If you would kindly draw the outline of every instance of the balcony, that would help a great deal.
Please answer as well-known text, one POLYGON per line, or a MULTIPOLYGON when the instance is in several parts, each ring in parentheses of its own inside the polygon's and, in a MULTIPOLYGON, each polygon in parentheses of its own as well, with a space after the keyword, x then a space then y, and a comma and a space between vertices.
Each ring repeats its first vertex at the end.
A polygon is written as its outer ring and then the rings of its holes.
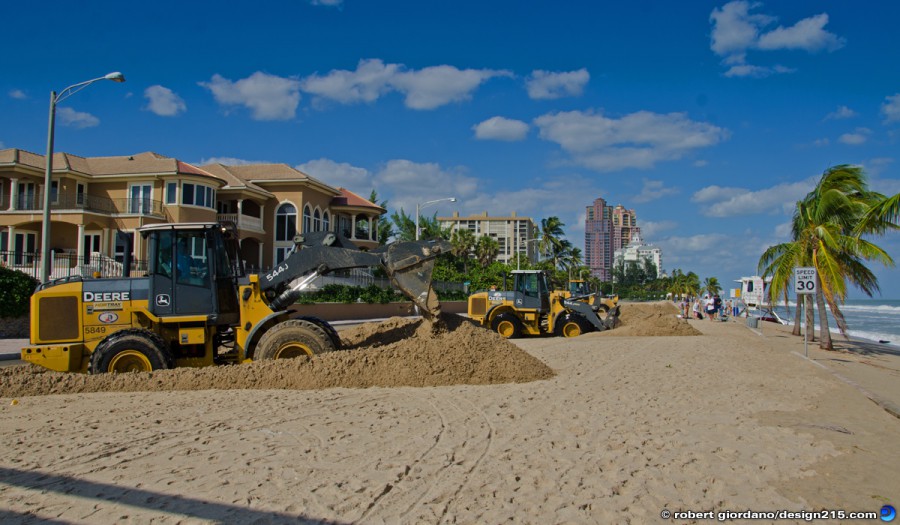
MULTIPOLYGON (((82 212, 86 211, 110 215, 141 215, 159 217, 164 217, 162 202, 157 200, 144 199, 140 198, 133 199, 125 198, 117 199, 88 195, 79 195, 75 196, 67 195, 59 198, 58 202, 51 204, 51 210, 59 212, 68 211, 82 212)), ((11 210, 8 205, 4 206, 0 205, 0 212, 11 211, 43 211, 43 195, 19 194, 14 201, 14 205, 11 210)))
POLYGON ((257 217, 234 213, 223 214, 217 214, 217 221, 222 222, 232 222, 240 229, 244 229, 259 232, 263 232, 262 219, 257 217))

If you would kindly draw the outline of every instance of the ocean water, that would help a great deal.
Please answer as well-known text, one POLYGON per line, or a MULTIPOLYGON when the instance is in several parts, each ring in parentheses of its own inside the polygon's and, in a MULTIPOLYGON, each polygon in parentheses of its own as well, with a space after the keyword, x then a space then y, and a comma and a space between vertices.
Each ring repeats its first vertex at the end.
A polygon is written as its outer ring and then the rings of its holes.
MULTIPOLYGON (((848 327, 848 334, 853 338, 860 338, 878 342, 888 340, 890 345, 900 347, 900 300, 868 299, 866 300, 847 300, 841 309, 848 327)), ((779 316, 793 325, 793 312, 796 305, 791 303, 791 314, 786 313, 786 307, 780 306, 775 309, 779 316)), ((829 328, 832 333, 839 333, 829 310, 828 316, 829 328)), ((818 308, 816 314, 816 328, 818 331, 818 308)))

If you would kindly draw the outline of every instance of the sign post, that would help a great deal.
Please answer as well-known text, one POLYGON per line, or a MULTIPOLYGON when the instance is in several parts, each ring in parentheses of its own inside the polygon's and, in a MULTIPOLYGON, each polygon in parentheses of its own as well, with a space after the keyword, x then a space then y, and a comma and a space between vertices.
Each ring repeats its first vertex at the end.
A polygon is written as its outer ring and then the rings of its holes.
MULTIPOLYGON (((804 307, 804 315, 806 307, 806 297, 810 295, 814 297, 817 292, 817 269, 814 267, 797 267, 795 270, 795 291, 797 295, 799 305, 801 296, 803 297, 804 307)), ((805 354, 808 359, 809 323, 807 319, 804 340, 805 354)), ((815 313, 815 308, 813 302, 813 317, 815 313)))

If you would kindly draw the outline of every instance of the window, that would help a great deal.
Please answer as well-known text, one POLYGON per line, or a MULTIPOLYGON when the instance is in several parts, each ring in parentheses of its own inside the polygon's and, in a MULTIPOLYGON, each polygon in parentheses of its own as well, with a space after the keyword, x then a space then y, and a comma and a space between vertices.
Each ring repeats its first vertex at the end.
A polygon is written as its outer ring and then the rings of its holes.
POLYGON ((321 231, 322 227, 321 219, 319 210, 317 209, 316 209, 313 216, 313 226, 314 230, 312 231, 321 231))
POLYGON ((182 183, 182 204, 187 205, 191 205, 215 209, 216 205, 216 191, 211 187, 203 185, 190 183, 182 183))
POLYGON ((145 214, 150 212, 152 204, 152 184, 135 184, 130 187, 129 197, 129 213, 140 214, 145 214))
POLYGON ((284 242, 291 241, 296 234, 296 209, 291 203, 284 203, 277 209, 275 218, 276 225, 275 240, 284 242))
POLYGON ((86 198, 85 196, 86 188, 85 184, 77 183, 76 186, 76 206, 83 207, 86 203, 86 198))
POLYGON ((51 190, 50 195, 51 199, 51 203, 58 204, 59 200, 59 180, 51 181, 51 190))
POLYGON ((326 231, 330 231, 330 217, 328 212, 326 210, 323 215, 323 230, 326 231))
POLYGON ((176 196, 177 188, 177 182, 168 182, 166 185, 166 204, 176 204, 177 202, 176 196))
POLYGON ((277 247, 276 250, 275 263, 276 265, 284 261, 292 248, 286 247, 277 247))
POLYGON ((304 233, 312 231, 312 224, 311 211, 308 205, 304 207, 303 218, 303 231, 304 233))

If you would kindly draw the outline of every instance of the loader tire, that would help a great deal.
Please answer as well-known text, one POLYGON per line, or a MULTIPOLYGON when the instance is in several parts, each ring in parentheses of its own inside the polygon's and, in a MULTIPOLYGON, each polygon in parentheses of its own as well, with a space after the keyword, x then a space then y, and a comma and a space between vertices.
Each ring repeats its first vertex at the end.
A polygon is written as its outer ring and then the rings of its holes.
POLYGON ((263 360, 291 358, 301 356, 312 356, 335 350, 334 343, 325 330, 313 323, 299 319, 291 319, 277 324, 268 329, 260 339, 253 356, 254 360, 263 360))
POLYGON ((340 350, 342 344, 339 335, 333 326, 326 321, 320 318, 312 316, 300 316, 292 318, 294 319, 304 320, 316 325, 325 331, 331 340, 335 350, 340 350))
POLYGON ((141 329, 127 329, 113 333, 101 342, 91 355, 90 370, 92 374, 104 373, 141 372, 173 368, 175 363, 174 357, 165 341, 156 333, 141 329))
POLYGON ((608 306, 604 304, 600 304, 599 306, 598 304, 598 313, 603 315, 603 316, 607 315, 609 311, 609 307, 608 306))
POLYGON ((508 313, 503 313, 494 318, 492 322, 492 330, 496 331, 501 336, 507 339, 512 339, 517 338, 521 335, 522 329, 521 321, 515 315, 508 313))
POLYGON ((576 314, 569 314, 557 323, 556 335, 564 337, 576 337, 591 331, 594 327, 589 322, 581 316, 576 314))

